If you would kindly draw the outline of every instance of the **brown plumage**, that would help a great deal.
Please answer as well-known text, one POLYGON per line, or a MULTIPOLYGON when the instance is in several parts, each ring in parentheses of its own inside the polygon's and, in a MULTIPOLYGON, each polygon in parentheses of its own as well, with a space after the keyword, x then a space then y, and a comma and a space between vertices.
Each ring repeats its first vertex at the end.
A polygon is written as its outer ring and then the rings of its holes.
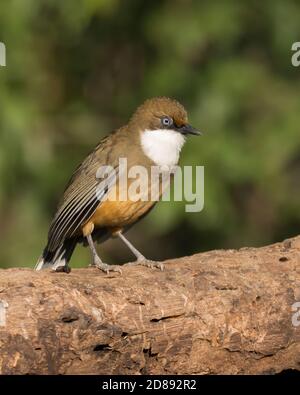
MULTIPOLYGON (((107 265, 101 261, 96 252, 93 241, 113 235, 119 236, 128 246, 136 256, 139 263, 149 265, 153 264, 146 260, 125 238, 122 233, 154 207, 155 201, 133 201, 131 197, 123 202, 118 198, 120 191, 115 183, 106 188, 102 188, 96 173, 101 166, 112 166, 118 175, 119 158, 126 158, 128 169, 135 165, 141 165, 148 170, 155 164, 152 155, 156 156, 161 155, 160 138, 164 142, 164 136, 168 134, 171 144, 179 142, 184 141, 184 135, 199 133, 188 124, 187 114, 183 106, 176 101, 163 97, 148 100, 138 108, 131 118, 128 124, 113 132, 102 140, 75 171, 68 184, 52 221, 48 235, 48 242, 41 257, 36 266, 37 271, 44 266, 53 265, 53 269, 58 271, 62 270, 69 271, 68 262, 77 243, 82 242, 88 243, 91 249, 94 265, 107 272, 111 270, 120 270, 118 266, 107 265), (106 198, 116 192, 117 198, 114 202, 106 198), (142 139, 146 130, 147 136, 142 139)), ((152 187, 149 181, 146 193, 150 193, 152 187)), ((133 179, 127 179, 129 188, 133 179)), ((165 149, 170 150, 167 145, 165 149)))

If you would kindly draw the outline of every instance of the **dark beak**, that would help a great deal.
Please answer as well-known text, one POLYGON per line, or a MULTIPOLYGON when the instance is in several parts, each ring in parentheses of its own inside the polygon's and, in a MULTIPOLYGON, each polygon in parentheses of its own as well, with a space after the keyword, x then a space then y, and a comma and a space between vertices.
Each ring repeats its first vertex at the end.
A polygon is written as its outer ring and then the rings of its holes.
POLYGON ((201 132, 190 125, 189 124, 185 124, 180 127, 176 128, 178 129, 176 130, 184 135, 202 135, 202 132, 201 132))

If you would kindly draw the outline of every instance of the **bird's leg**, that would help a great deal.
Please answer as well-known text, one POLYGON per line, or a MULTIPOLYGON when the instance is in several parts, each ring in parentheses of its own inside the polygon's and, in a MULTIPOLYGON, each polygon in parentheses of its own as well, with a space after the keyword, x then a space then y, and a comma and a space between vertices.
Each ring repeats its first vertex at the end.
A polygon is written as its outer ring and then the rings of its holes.
POLYGON ((103 262, 102 261, 97 253, 91 234, 86 236, 91 252, 92 256, 92 262, 91 266, 96 267, 101 270, 105 272, 105 273, 109 273, 109 271, 113 271, 118 272, 122 274, 121 268, 119 266, 115 265, 109 265, 103 262))
POLYGON ((121 231, 117 231, 116 234, 127 246, 136 257, 137 259, 135 262, 131 262, 126 264, 125 266, 129 266, 140 265, 146 266, 152 268, 156 267, 162 270, 163 270, 164 266, 161 262, 156 262, 151 260, 147 260, 124 236, 121 231))
POLYGON ((130 243, 125 237, 120 230, 119 232, 118 230, 117 234, 119 238, 123 241, 135 256, 137 259, 137 261, 143 261, 147 259, 130 243))

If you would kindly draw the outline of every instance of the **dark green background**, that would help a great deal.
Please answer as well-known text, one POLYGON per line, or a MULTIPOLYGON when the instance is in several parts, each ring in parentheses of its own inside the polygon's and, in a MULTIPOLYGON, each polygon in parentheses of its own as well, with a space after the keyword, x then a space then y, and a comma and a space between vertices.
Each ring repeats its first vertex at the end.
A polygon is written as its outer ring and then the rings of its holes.
MULTIPOLYGON (((7 66, 0 69, 0 266, 33 266, 45 243, 49 222, 64 186, 74 168, 105 134, 125 123, 137 105, 147 98, 162 95, 175 97, 188 108, 191 123, 205 132, 205 137, 189 140, 185 147, 181 164, 205 165, 205 209, 198 214, 185 213, 183 203, 160 203, 150 215, 132 229, 129 235, 131 241, 149 257, 162 259, 211 249, 259 245, 279 240, 300 233, 299 183, 300 167, 300 69, 291 65, 292 43, 300 40, 300 3, 296 1, 188 1, 54 0, 2 0, 0 12, 0 40, 7 46, 7 66)), ((111 264, 128 260, 131 256, 118 240, 112 240, 99 247, 100 255, 111 264)), ((73 266, 88 265, 88 251, 79 246, 72 261, 73 266)))

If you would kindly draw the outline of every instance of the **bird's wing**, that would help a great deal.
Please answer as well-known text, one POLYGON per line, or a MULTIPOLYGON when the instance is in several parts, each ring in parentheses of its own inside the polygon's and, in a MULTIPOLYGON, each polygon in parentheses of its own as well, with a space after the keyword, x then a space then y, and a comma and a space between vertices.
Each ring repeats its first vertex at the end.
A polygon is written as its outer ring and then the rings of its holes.
POLYGON ((67 186, 54 218, 51 224, 48 236, 48 249, 51 251, 55 250, 65 239, 75 236, 80 228, 93 214, 110 189, 115 184, 118 173, 118 158, 113 158, 112 153, 111 144, 105 138, 76 170, 67 186), (108 164, 115 170, 103 180, 99 179, 99 169, 108 164))

